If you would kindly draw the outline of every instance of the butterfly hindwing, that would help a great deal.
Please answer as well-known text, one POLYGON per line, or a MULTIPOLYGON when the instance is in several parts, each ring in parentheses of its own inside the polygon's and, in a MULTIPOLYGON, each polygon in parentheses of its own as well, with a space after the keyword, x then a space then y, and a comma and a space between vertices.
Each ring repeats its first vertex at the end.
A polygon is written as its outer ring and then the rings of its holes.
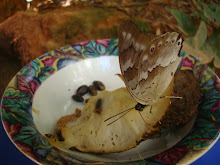
POLYGON ((156 38, 150 42, 150 43, 142 54, 140 58, 138 72, 138 83, 139 81, 138 89, 139 93, 138 98, 140 103, 147 105, 152 105, 164 92, 170 83, 177 68, 182 58, 178 56, 180 50, 182 45, 182 40, 176 32, 167 33, 156 38))

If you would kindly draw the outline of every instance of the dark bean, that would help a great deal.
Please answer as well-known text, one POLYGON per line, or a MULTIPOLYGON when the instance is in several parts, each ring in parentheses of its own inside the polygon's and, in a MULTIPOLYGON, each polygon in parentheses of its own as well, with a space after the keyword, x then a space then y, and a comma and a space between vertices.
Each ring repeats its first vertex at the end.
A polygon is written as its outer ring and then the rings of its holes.
POLYGON ((89 85, 89 93, 93 96, 97 95, 98 91, 96 89, 92 84, 90 87, 89 85))
POLYGON ((94 81, 93 84, 95 87, 97 89, 103 91, 101 90, 105 90, 105 88, 104 84, 100 81, 94 81))
POLYGON ((64 138, 62 136, 61 130, 57 130, 59 131, 56 131, 56 134, 59 141, 64 141, 64 138))
POLYGON ((51 138, 52 136, 52 134, 45 134, 46 137, 51 138))
POLYGON ((78 94, 76 95, 81 95, 81 96, 85 95, 88 91, 88 86, 87 85, 83 85, 79 87, 76 92, 78 94))
POLYGON ((102 99, 98 99, 96 103, 95 110, 96 113, 100 114, 102 110, 102 99))
POLYGON ((78 94, 74 95, 73 94, 72 99, 78 102, 83 102, 84 100, 82 96, 80 95, 76 95, 78 94))

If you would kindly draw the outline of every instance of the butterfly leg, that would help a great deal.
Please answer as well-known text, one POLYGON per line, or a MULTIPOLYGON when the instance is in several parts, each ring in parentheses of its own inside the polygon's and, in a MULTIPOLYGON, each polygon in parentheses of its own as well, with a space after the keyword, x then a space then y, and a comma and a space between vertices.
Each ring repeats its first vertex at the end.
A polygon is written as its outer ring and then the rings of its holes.
POLYGON ((180 96, 162 96, 159 98, 169 98, 182 99, 182 97, 180 96))
POLYGON ((151 104, 150 112, 152 115, 152 106, 151 104))

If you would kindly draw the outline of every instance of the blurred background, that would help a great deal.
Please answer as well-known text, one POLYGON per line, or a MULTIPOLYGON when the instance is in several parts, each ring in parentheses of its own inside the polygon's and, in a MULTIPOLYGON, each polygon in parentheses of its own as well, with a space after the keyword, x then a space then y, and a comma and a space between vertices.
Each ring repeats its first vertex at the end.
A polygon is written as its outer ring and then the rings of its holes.
POLYGON ((120 23, 123 19, 130 19, 137 23, 143 31, 153 33, 158 35, 170 31, 175 31, 180 32, 184 40, 183 50, 199 58, 202 62, 208 64, 220 76, 220 0, 209 0, 208 2, 204 0, 152 0, 148 1, 144 0, 114 0, 110 1, 100 0, 0 0, 0 92, 1 97, 5 88, 13 76, 25 65, 39 56, 51 50, 75 43, 94 39, 113 38, 117 38, 118 34, 118 30, 120 23))

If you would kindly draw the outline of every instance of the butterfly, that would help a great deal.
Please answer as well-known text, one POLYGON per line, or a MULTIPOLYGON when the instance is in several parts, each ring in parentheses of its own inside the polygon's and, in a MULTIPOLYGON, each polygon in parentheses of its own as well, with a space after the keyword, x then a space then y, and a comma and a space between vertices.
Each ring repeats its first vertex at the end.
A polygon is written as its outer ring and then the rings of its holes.
POLYGON ((120 24, 118 47, 119 62, 121 70, 122 75, 127 89, 131 95, 138 103, 135 107, 135 109, 141 111, 147 106, 151 106, 159 99, 166 89, 170 83, 182 59, 179 54, 181 49, 183 40, 177 32, 169 32, 158 36, 151 34, 147 34, 141 31, 139 27, 136 24, 129 20, 125 20, 120 24))

